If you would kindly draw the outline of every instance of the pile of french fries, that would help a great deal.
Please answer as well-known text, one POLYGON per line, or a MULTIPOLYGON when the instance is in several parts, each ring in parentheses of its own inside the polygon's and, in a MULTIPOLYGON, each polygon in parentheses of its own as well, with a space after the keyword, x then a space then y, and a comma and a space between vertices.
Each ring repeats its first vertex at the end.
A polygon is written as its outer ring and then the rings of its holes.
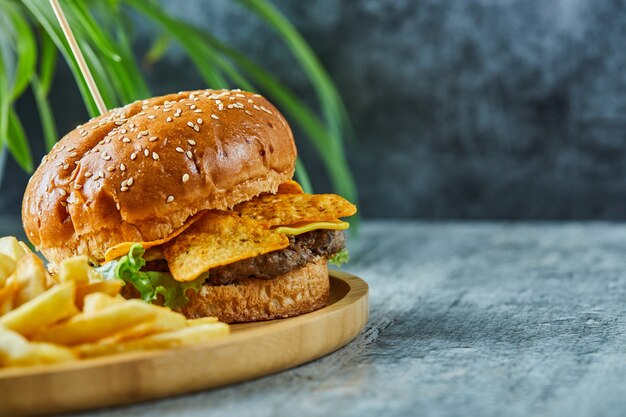
POLYGON ((92 357, 132 351, 168 348, 196 343, 229 334, 229 326, 212 318, 187 320, 183 315, 166 308, 136 300, 126 300, 120 295, 121 281, 104 281, 96 271, 90 267, 85 257, 71 257, 62 263, 57 274, 52 277, 46 270, 42 261, 22 242, 13 237, 0 238, 0 367, 38 365, 67 362, 92 357))

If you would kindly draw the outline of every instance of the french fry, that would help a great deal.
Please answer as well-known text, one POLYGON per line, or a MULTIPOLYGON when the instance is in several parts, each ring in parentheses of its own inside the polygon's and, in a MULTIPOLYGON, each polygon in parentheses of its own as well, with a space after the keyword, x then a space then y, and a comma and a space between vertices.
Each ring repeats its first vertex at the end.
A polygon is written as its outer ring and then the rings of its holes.
POLYGON ((0 366, 16 366, 34 364, 32 348, 27 339, 18 333, 4 327, 0 325, 0 366))
POLYGON ((229 326, 224 323, 205 323, 168 332, 159 333, 142 338, 119 343, 95 343, 85 344, 74 347, 74 352, 82 357, 93 357, 118 353, 145 350, 159 349, 190 345, 203 342, 229 334, 229 326))
POLYGON ((124 341, 133 339, 137 339, 148 335, 154 333, 155 328, 157 320, 156 319, 144 322, 143 322, 123 330, 108 337, 100 340, 96 343, 102 344, 113 343, 118 343, 124 341))
POLYGON ((84 305, 84 300, 87 295, 94 293, 101 294, 99 293, 105 294, 112 297, 119 294, 122 286, 122 282, 118 280, 105 280, 101 281, 93 282, 78 286, 76 290, 76 304, 79 309, 83 311, 84 305))
POLYGON ((94 342, 145 321, 153 320, 156 316, 155 310, 147 303, 137 300, 129 300, 107 306, 91 314, 78 314, 67 321, 46 329, 33 335, 33 340, 66 345, 73 345, 94 342))
POLYGON ((68 348, 56 345, 44 343, 31 343, 24 337, 18 333, 0 326, 0 367, 5 366, 28 366, 33 365, 58 363, 76 360, 77 358, 76 354, 68 348))
POLYGON ((17 262, 18 261, 29 252, 32 253, 30 250, 25 250, 24 248, 16 238, 12 236, 9 236, 0 238, 0 253, 8 256, 17 262))
POLYGON ((26 254, 33 253, 33 252, 27 244, 21 241, 18 241, 18 243, 23 250, 25 255, 26 254))
POLYGON ((19 289, 14 300, 14 305, 17 307, 36 297, 45 291, 47 287, 46 277, 47 273, 42 261, 35 255, 31 253, 22 256, 18 262, 14 273, 17 279, 19 285, 19 289))
POLYGON ((86 256, 74 256, 61 262, 57 279, 59 282, 74 281, 78 284, 85 283, 85 284, 89 282, 89 272, 91 269, 86 256))
POLYGON ((4 287, 0 288, 0 317, 7 313, 13 309, 13 301, 15 294, 19 288, 17 281, 14 276, 13 276, 6 280, 4 287))
POLYGON ((15 309, 0 317, 0 325, 26 336, 29 336, 45 327, 78 313, 79 312, 74 303, 75 284, 72 282, 67 282, 54 287, 35 298, 23 304, 15 309))
POLYGON ((99 342, 104 343, 116 343, 131 339, 135 339, 152 334, 181 329, 186 326, 186 319, 184 315, 173 311, 167 308, 154 305, 149 305, 154 309, 156 316, 154 320, 141 323, 117 333, 99 342))
POLYGON ((16 261, 12 258, 7 255, 0 253, 0 288, 5 284, 7 278, 12 275, 16 268, 16 261))
POLYGON ((166 307, 154 306, 158 310, 154 328, 152 333, 157 333, 175 330, 184 328, 186 325, 186 319, 184 315, 180 313, 175 312, 166 307))
POLYGON ((124 299, 120 297, 115 297, 108 294, 103 293, 99 292, 93 292, 95 293, 88 294, 84 297, 82 311, 85 316, 92 315, 101 310, 109 306, 120 303, 124 301, 124 299))
POLYGON ((203 318, 190 319, 186 320, 186 326, 189 327, 203 324, 207 324, 216 323, 219 321, 217 317, 201 317, 203 318))
POLYGON ((47 343, 31 343, 35 355, 39 364, 49 364, 73 361, 78 359, 77 355, 70 349, 66 347, 47 343))
MULTIPOLYGON (((115 280, 105 280, 90 266, 86 257, 75 257, 67 259, 60 265, 58 274, 53 277, 48 274, 41 260, 23 243, 12 237, 0 238, 0 367, 11 366, 26 366, 66 362, 89 357, 125 352, 168 348, 198 343, 228 334, 230 330, 227 324, 219 322, 216 317, 187 320, 183 315, 168 308, 143 302, 139 300, 126 300, 120 294, 122 282, 115 280)), ((155 256, 162 256, 154 249, 155 256)))

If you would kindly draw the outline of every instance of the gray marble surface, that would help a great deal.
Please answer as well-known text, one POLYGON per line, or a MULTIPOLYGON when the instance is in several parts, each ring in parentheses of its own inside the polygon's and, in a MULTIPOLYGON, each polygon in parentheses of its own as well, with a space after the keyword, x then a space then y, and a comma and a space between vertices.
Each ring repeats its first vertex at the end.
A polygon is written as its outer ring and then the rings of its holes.
POLYGON ((363 278, 370 284, 370 320, 364 332, 348 346, 322 359, 285 372, 225 388, 83 415, 104 417, 149 416, 362 416, 373 415, 396 416, 413 415, 436 416, 558 416, 625 415, 626 407, 626 224, 600 223, 439 223, 366 221, 357 242, 352 242, 352 262, 344 269, 363 278))
POLYGON ((220 389, 116 409, 88 413, 83 415, 104 417, 141 416, 355 416, 383 415, 388 416, 420 415, 429 416, 525 416, 534 415, 557 416, 625 415, 626 411, 626 225, 606 223, 540 224, 377 222, 365 222, 358 240, 352 244, 353 261, 344 269, 365 279, 370 284, 370 320, 364 332, 348 346, 322 359, 282 373, 220 389))

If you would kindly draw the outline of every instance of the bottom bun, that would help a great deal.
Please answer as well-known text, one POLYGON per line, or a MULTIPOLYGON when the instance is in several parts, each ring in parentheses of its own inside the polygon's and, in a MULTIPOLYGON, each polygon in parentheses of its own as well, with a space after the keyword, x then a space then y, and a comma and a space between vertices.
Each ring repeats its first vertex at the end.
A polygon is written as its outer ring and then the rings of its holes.
POLYGON ((190 318, 197 318, 211 316, 216 316, 221 321, 229 323, 259 321, 290 317, 320 309, 326 305, 329 296, 330 286, 326 257, 269 280, 257 279, 244 279, 234 284, 215 286, 204 285, 198 292, 191 295, 188 303, 178 310, 190 318))

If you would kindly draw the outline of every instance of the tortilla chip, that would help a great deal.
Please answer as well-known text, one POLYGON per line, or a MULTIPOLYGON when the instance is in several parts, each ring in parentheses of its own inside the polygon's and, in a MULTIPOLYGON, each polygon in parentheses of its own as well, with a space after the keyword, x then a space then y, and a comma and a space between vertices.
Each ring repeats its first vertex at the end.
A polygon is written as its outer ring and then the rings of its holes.
POLYGON ((288 225, 304 222, 330 221, 355 214, 357 210, 355 206, 338 195, 330 194, 278 194, 274 195, 263 195, 235 206, 233 210, 244 216, 260 222, 266 223, 271 226, 288 225))
POLYGON ((277 194, 302 194, 304 193, 303 189, 299 183, 293 180, 290 180, 278 186, 277 194))
POLYGON ((180 282, 192 281, 210 269, 284 248, 289 245, 289 239, 284 235, 276 233, 256 221, 227 212, 209 212, 185 232, 173 241, 165 246, 164 252, 170 271, 175 279, 180 282))
POLYGON ((108 249, 105 254, 105 263, 128 254, 129 251, 132 245, 138 243, 142 245, 144 249, 149 249, 149 248, 161 245, 173 239, 178 236, 203 216, 205 212, 201 212, 188 219, 183 226, 167 237, 162 239, 148 242, 122 242, 108 249))

